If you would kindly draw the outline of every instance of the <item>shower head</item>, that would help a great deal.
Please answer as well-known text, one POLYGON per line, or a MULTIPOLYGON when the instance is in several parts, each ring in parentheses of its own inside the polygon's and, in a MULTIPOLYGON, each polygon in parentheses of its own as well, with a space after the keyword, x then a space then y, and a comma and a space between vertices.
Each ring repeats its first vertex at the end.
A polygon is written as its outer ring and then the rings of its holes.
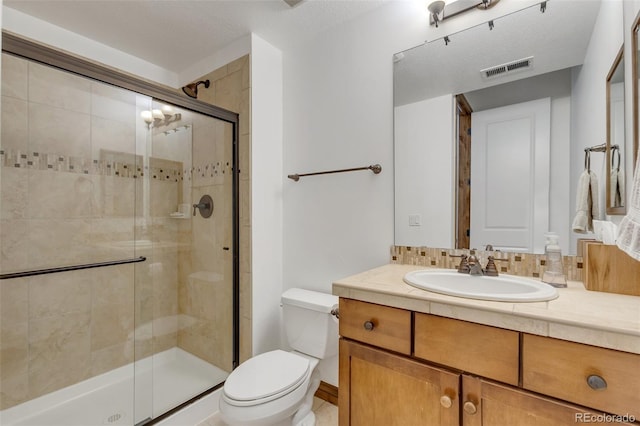
POLYGON ((209 88, 210 84, 210 80, 205 80, 200 81, 192 83, 191 83, 183 87, 182 86, 182 91, 188 96, 192 98, 197 99, 198 90, 198 86, 202 84, 204 84, 204 88, 209 88))

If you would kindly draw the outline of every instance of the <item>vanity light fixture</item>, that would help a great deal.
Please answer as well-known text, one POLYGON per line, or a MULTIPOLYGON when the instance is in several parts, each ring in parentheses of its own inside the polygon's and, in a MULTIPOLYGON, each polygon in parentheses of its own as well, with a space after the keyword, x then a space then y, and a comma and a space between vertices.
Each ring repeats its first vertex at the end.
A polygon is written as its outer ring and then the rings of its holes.
POLYGON ((430 24, 438 27, 439 22, 457 15, 472 9, 476 9, 485 10, 490 8, 497 4, 499 0, 457 0, 451 1, 435 0, 428 5, 428 10, 430 14, 430 24))
POLYGON ((172 122, 181 120, 181 113, 176 113, 171 106, 167 105, 163 105, 160 109, 156 108, 154 109, 141 111, 140 116, 150 129, 153 125, 153 127, 157 127, 161 125, 166 125, 172 122))
POLYGON ((444 13, 445 1, 441 0, 437 0, 430 3, 428 7, 430 14, 430 22, 438 28, 438 22, 444 18, 444 13))

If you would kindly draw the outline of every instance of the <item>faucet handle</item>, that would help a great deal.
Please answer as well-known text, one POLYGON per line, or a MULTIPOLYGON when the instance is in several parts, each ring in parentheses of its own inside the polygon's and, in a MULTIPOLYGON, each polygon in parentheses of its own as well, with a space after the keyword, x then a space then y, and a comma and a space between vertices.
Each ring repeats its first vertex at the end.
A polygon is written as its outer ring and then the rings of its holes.
POLYGON ((495 262, 495 258, 493 256, 489 256, 487 264, 485 270, 485 275, 489 276, 493 276, 495 277, 499 275, 495 262))
POLYGON ((488 256, 488 261, 485 270, 485 275, 490 276, 497 276, 499 275, 498 270, 495 263, 497 261, 505 261, 508 259, 497 259, 496 260, 494 256, 488 256))
POLYGON ((466 254, 462 254, 460 255, 451 255, 451 257, 460 257, 461 259, 460 263, 457 270, 458 273, 463 273, 468 274, 470 270, 470 269, 466 254))

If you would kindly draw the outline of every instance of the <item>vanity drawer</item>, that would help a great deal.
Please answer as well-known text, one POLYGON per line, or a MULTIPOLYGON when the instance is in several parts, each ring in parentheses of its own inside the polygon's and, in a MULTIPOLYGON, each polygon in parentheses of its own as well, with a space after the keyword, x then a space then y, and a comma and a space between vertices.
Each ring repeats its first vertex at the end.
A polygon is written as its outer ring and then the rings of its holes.
POLYGON ((522 359, 523 365, 523 387, 530 390, 543 393, 557 398, 598 409, 609 413, 634 416, 640 419, 640 355, 623 352, 550 338, 525 334, 523 338, 522 359), (591 377, 591 385, 587 381, 591 377))
POLYGON ((415 356, 423 359, 509 384, 518 385, 519 377, 519 332, 426 314, 415 313, 415 335, 414 350, 415 356))
POLYGON ((339 325, 339 332, 341 336, 408 355, 411 353, 411 311, 379 305, 350 299, 340 298, 339 303, 340 314, 339 325))

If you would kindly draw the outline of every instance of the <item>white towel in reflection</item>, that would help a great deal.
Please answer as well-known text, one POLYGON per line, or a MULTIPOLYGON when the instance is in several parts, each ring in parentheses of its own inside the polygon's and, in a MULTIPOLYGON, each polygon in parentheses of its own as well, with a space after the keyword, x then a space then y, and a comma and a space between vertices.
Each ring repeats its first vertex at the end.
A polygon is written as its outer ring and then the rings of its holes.
POLYGON ((581 175, 579 179, 576 197, 576 214, 572 226, 573 231, 577 233, 585 233, 593 231, 593 219, 600 219, 599 214, 598 191, 598 180, 595 173, 585 170, 581 175))
POLYGON ((611 170, 610 179, 610 205, 614 207, 619 207, 623 206, 624 198, 624 184, 625 178, 623 169, 618 168, 611 170))
POLYGON ((589 225, 588 230, 591 232, 593 229, 593 220, 601 220, 600 214, 599 201, 600 201, 599 194, 599 188, 598 179, 596 175, 593 171, 589 171, 589 184, 589 198, 590 206, 589 225))
POLYGON ((630 256, 640 261, 640 151, 637 159, 631 192, 631 198, 627 210, 627 214, 622 220, 618 228, 618 236, 616 240, 618 247, 624 251, 630 256))

